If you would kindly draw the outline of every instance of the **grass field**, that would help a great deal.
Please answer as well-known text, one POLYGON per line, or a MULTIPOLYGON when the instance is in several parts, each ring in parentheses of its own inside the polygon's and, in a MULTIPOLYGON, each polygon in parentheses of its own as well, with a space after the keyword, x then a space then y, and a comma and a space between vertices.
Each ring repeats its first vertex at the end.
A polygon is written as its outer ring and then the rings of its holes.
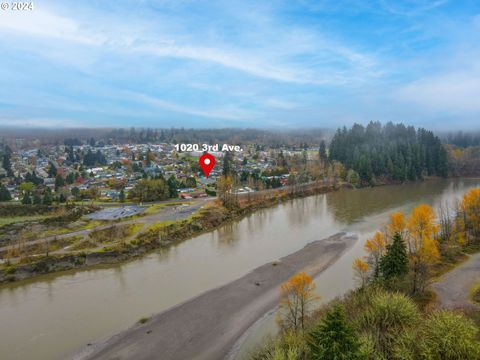
POLYGON ((31 216, 27 216, 7 217, 1 217, 0 220, 0 226, 2 226, 16 223, 29 222, 42 220, 56 215, 33 215, 31 216))

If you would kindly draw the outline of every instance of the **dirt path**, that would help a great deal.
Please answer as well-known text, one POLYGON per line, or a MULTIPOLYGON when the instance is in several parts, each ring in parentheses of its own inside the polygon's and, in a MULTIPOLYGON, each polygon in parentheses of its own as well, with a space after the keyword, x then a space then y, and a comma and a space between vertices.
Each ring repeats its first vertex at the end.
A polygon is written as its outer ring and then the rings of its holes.
POLYGON ((324 240, 313 242, 297 252, 283 258, 278 262, 265 264, 241 278, 221 287, 214 289, 152 317, 147 323, 135 326, 105 341, 86 348, 73 358, 77 360, 84 359, 134 359, 138 360, 157 359, 168 360, 201 359, 212 360, 225 358, 239 338, 263 315, 278 305, 279 286, 298 271, 304 270, 314 276, 326 269, 340 257, 355 242, 356 237, 340 233, 324 240))
POLYGON ((440 280, 431 286, 433 290, 437 293, 437 302, 440 307, 453 309, 457 308, 468 309, 479 309, 479 306, 470 301, 470 290, 473 285, 480 280, 480 253, 473 255, 464 263, 442 276, 440 280))

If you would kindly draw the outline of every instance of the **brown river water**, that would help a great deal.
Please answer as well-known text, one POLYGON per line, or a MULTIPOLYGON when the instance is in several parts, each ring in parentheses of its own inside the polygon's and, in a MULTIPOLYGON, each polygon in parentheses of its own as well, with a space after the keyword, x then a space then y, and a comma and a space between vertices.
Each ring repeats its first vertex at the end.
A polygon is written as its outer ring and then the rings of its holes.
MULTIPOLYGON (((457 179, 453 180, 433 180, 419 183, 342 191, 293 200, 268 209, 261 210, 239 221, 186 241, 165 251, 157 252, 126 264, 88 270, 67 272, 39 277, 34 280, 0 286, 0 356, 1 360, 16 359, 65 359, 88 343, 110 336, 132 325, 141 318, 159 312, 208 290, 240 277, 256 267, 299 250, 311 241, 322 239, 341 231, 358 235, 359 241, 332 266, 316 279, 318 291, 324 302, 344 293, 355 285, 352 276, 351 263, 355 257, 363 255, 363 241, 388 220, 388 214, 395 210, 408 211, 420 203, 427 203, 435 207, 447 202, 453 204, 471 187, 480 186, 480 179, 457 179)), ((245 347, 249 347, 263 330, 258 330, 247 336, 245 347)))

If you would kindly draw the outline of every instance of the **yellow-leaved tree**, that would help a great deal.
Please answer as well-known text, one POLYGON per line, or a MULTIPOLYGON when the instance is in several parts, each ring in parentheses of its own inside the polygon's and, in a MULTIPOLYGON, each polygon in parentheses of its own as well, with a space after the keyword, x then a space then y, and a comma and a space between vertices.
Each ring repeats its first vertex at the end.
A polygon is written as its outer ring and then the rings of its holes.
POLYGON ((407 222, 408 235, 406 239, 407 241, 407 246, 412 274, 412 292, 415 293, 423 291, 426 283, 430 266, 439 260, 440 254, 437 241, 435 238, 440 229, 435 212, 429 205, 423 204, 414 208, 407 222))
POLYGON ((223 205, 227 208, 231 208, 237 206, 237 200, 236 196, 233 191, 234 189, 234 180, 232 176, 222 176, 217 179, 217 189, 219 198, 222 200, 223 205))
POLYGON ((480 188, 475 188, 466 193, 459 205, 458 217, 456 223, 458 239, 461 244, 470 244, 471 241, 480 238, 480 188))
POLYGON ((386 243, 384 235, 379 231, 377 231, 372 238, 368 239, 365 243, 364 248, 367 253, 367 260, 373 268, 373 275, 376 279, 379 274, 379 266, 381 257, 384 255, 385 251, 386 243))
POLYGON ((402 238, 403 239, 405 235, 406 231, 406 223, 405 218, 403 212, 399 211, 391 213, 390 216, 390 222, 387 226, 387 235, 391 238, 397 234, 399 234, 402 238))
POLYGON ((320 298, 315 293, 316 286, 313 282, 312 278, 305 272, 299 272, 291 277, 288 281, 281 285, 280 292, 281 292, 280 303, 281 310, 280 317, 280 325, 285 329, 304 329, 306 319, 310 313, 312 304, 320 298))
POLYGON ((355 275, 358 279, 360 281, 361 287, 363 287, 368 283, 369 275, 369 267, 368 263, 367 263, 360 258, 356 258, 354 261, 352 266, 354 271, 355 275))

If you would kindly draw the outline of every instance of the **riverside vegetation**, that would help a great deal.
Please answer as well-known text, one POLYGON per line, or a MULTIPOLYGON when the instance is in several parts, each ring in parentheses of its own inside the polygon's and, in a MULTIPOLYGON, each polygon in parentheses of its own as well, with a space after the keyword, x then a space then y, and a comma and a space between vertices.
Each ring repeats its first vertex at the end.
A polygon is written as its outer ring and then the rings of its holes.
MULTIPOLYGON (((428 285, 434 278, 447 271, 467 257, 468 253, 478 251, 480 244, 480 187, 466 193, 453 212, 440 207, 438 214, 428 205, 418 205, 407 218, 402 212, 391 213, 389 222, 383 231, 377 233, 365 243, 366 257, 354 260, 353 268, 360 285, 357 289, 319 308, 314 305, 318 299, 312 279, 305 273, 297 274, 281 287, 279 322, 281 330, 277 336, 268 340, 264 346, 252 355, 254 360, 333 359, 360 359, 429 360, 446 359, 451 360, 480 359, 479 322, 478 311, 462 309, 455 311, 435 309, 435 294, 428 290, 428 285)), ((478 286, 474 286, 471 295, 474 301, 478 298, 478 286)))
MULTIPOLYGON (((319 182, 292 186, 287 188, 267 190, 239 197, 228 190, 219 193, 219 199, 209 202, 201 209, 185 219, 174 221, 165 221, 154 224, 142 230, 141 217, 136 224, 109 223, 108 225, 95 223, 94 226, 101 229, 91 231, 86 239, 80 239, 76 236, 47 240, 33 247, 27 246, 27 241, 22 241, 21 245, 11 249, 11 253, 5 254, 6 262, 0 269, 0 282, 22 280, 36 275, 65 270, 82 268, 100 264, 111 264, 136 258, 156 249, 166 248, 187 239, 205 232, 210 231, 227 222, 237 220, 259 209, 274 206, 280 202, 299 197, 303 197, 335 190, 345 185, 336 181, 331 183, 319 182), (58 249, 63 246, 71 246, 68 252, 52 254, 53 250, 58 249), (38 249, 41 253, 33 254, 38 249), (9 259, 16 258, 15 262, 9 259)), ((88 222, 75 230, 83 230, 89 227, 88 222)))

